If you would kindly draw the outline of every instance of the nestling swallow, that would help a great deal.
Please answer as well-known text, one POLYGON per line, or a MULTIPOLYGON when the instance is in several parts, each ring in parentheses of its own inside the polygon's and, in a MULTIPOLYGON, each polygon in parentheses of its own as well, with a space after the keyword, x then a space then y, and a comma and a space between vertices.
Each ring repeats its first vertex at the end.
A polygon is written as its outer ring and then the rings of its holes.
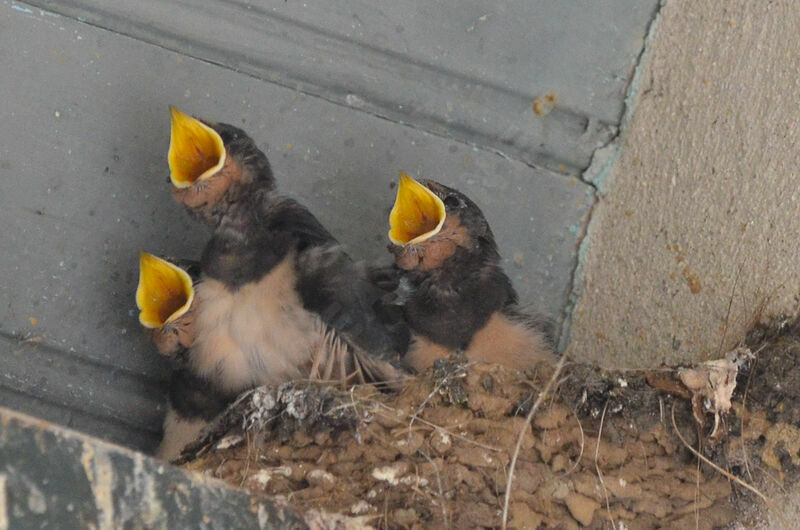
POLYGON ((244 131, 231 125, 201 121, 172 108, 172 130, 169 157, 174 198, 197 218, 213 226, 215 232, 203 251, 191 320, 192 338, 186 360, 194 375, 211 381, 222 393, 235 393, 264 384, 274 384, 301 378, 340 379, 356 373, 366 381, 394 381, 402 376, 396 365, 404 345, 380 319, 375 308, 383 293, 368 281, 365 274, 307 208, 275 191, 275 182, 267 157, 244 131))
POLYGON ((493 234, 482 212, 474 202, 458 191, 430 180, 423 180, 424 185, 401 173, 396 200, 390 216, 390 248, 401 274, 401 285, 405 287, 402 303, 404 317, 412 333, 412 342, 404 360, 417 371, 428 369, 436 359, 447 357, 455 351, 464 351, 469 360, 503 364, 519 369, 526 369, 541 361, 554 361, 552 342, 546 321, 539 317, 525 314, 519 309, 517 295, 510 280, 500 266, 500 257, 493 234))
POLYGON ((183 447, 197 436, 202 429, 234 399, 235 395, 221 393, 207 380, 194 375, 188 368, 186 360, 189 347, 193 341, 191 321, 194 304, 194 286, 199 274, 198 264, 186 260, 162 259, 142 251, 139 258, 140 272, 136 295, 140 323, 161 352, 171 356, 176 367, 170 378, 166 413, 164 421, 162 442, 156 452, 160 458, 171 459, 177 457, 183 447))

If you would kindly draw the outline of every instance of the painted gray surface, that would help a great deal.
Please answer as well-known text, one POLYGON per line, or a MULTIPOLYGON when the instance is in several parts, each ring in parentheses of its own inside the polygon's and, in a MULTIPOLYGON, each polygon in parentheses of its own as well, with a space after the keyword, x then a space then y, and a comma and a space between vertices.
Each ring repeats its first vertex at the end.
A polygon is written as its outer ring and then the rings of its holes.
MULTIPOLYGON (((528 165, 535 157, 520 142, 513 158, 495 154, 501 139, 480 113, 461 112, 454 136, 484 145, 480 148, 440 135, 447 123, 445 114, 413 110, 440 97, 494 113, 494 104, 526 83, 522 71, 505 77, 495 59, 507 42, 501 27, 493 30, 498 46, 487 36, 469 72, 470 38, 493 19, 469 2, 478 25, 457 39, 455 30, 436 33, 427 19, 438 15, 444 28, 452 14, 406 3, 408 13, 392 7, 383 27, 370 17, 376 28, 348 36, 345 12, 289 6, 282 16, 306 33, 243 20, 238 3, 219 2, 219 12, 178 2, 132 2, 105 8, 72 2, 51 2, 48 7, 92 20, 90 25, 25 4, 0 1, 0 95, 0 226, 0 271, 0 400, 22 410, 145 450, 157 441, 167 366, 140 334, 134 302, 138 250, 196 258, 209 232, 194 223, 172 202, 167 187, 168 103, 212 120, 232 122, 247 129, 271 157, 281 189, 305 202, 358 259, 385 259, 387 216, 395 193, 389 188, 399 170, 440 180, 462 189, 485 209, 523 303, 558 317, 567 299, 579 235, 593 198, 592 188, 575 178, 528 165), (254 44, 239 56, 230 50, 235 36, 259 33, 273 36, 257 45, 284 43, 269 54, 254 44), (484 80, 491 90, 458 85, 452 70, 484 80), (350 85, 385 93, 386 101, 376 103, 348 91, 350 85), (451 44, 455 58, 436 57, 425 38, 451 44), (429 78, 412 69, 423 63, 437 63, 429 78), (396 84, 410 87, 406 96, 389 89, 396 84), (394 50, 407 39, 407 56, 394 50), (211 16, 218 16, 220 28, 209 28, 211 16), (390 29, 395 32, 385 42, 378 37, 390 29), (377 116, 403 119, 414 127, 377 116), (402 96, 418 102, 406 108, 402 96), (220 59, 213 50, 230 51, 220 59)), ((619 109, 622 87, 588 78, 556 77, 538 80, 515 115, 498 111, 497 120, 526 119, 530 96, 546 85, 575 108, 566 112, 588 122, 612 121, 619 109)), ((565 122, 556 111, 527 130, 550 160, 562 160, 576 171, 585 163, 597 137, 561 137, 565 122), (565 144, 574 159, 557 152, 565 144)), ((588 35, 593 51, 605 44, 614 64, 565 68, 564 72, 602 71, 625 79, 635 51, 610 32, 588 35)), ((514 12, 537 24, 567 16, 557 9, 548 15, 514 12)), ((624 26, 623 41, 634 43, 645 33, 643 27, 624 26)), ((524 45, 517 43, 518 69, 538 73, 537 62, 520 62, 524 45)), ((353 3, 363 21, 369 8, 353 3)))
POLYGON ((434 3, 427 0, 269 1, 253 2, 234 0, 108 2, 104 0, 43 0, 30 3, 241 71, 422 128, 501 151, 521 160, 575 176, 588 165, 593 149, 613 137, 621 113, 624 92, 657 0, 505 1, 467 0, 434 3), (547 93, 556 93, 560 105, 547 118, 534 115, 532 100, 547 93))
POLYGON ((11 411, 0 407, 0 529, 65 528, 229 529, 236 528, 302 529, 308 526, 294 514, 263 499, 256 499, 243 491, 230 488, 221 482, 177 469, 150 458, 11 411))

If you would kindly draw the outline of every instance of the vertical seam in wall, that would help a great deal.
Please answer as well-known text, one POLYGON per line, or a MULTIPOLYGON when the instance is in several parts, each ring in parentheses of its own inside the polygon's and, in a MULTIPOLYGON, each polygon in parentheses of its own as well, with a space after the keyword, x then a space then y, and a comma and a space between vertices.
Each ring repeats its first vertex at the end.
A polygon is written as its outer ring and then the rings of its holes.
POLYGON ((569 292, 559 332, 558 351, 563 353, 570 342, 575 310, 583 293, 585 274, 584 266, 592 234, 596 227, 593 222, 596 210, 607 190, 612 174, 621 153, 620 138, 631 122, 636 109, 635 104, 640 91, 643 72, 650 59, 650 50, 661 19, 661 13, 668 0, 661 0, 655 10, 646 30, 642 48, 635 62, 633 74, 627 88, 618 134, 607 143, 594 151, 590 164, 580 177, 592 187, 593 201, 586 214, 579 240, 576 264, 571 276, 569 292))

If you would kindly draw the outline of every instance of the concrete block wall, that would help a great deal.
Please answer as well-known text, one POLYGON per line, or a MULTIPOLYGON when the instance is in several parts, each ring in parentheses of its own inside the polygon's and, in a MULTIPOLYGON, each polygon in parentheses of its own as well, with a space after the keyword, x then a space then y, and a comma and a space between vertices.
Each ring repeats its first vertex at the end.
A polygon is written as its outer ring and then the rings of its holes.
POLYGON ((747 329, 758 319, 797 312, 800 289, 800 120, 800 59, 796 30, 800 25, 800 7, 794 2, 702 2, 671 0, 664 2, 651 29, 628 98, 628 107, 617 142, 603 151, 592 171, 599 192, 583 247, 576 302, 572 315, 568 351, 576 358, 615 368, 638 368, 715 358, 742 339, 747 329))

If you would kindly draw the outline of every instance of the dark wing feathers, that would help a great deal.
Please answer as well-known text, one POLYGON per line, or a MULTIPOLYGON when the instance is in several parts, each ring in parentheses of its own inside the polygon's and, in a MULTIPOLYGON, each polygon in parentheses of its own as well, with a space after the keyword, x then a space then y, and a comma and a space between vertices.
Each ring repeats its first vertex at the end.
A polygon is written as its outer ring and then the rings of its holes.
POLYGON ((349 342, 371 354, 384 358, 388 358, 407 347, 407 331, 404 325, 381 318, 378 312, 383 291, 368 280, 367 273, 352 260, 342 247, 309 210, 292 199, 281 198, 272 201, 264 207, 265 219, 269 234, 287 234, 293 242, 293 248, 297 253, 297 289, 305 308, 318 315, 325 323, 344 335, 349 342))
POLYGON ((380 315, 382 291, 368 280, 366 273, 357 266, 337 243, 324 246, 311 247, 299 254, 297 260, 298 282, 297 288, 306 309, 319 315, 325 323, 344 335, 351 342, 368 353, 386 359, 392 358, 394 354, 404 351, 408 340, 405 326, 390 323, 380 315))
POLYGON ((289 198, 272 196, 268 194, 261 193, 256 199, 260 206, 258 221, 263 224, 258 232, 287 236, 293 241, 295 250, 302 251, 306 248, 335 243, 335 239, 309 210, 295 200, 289 198))

